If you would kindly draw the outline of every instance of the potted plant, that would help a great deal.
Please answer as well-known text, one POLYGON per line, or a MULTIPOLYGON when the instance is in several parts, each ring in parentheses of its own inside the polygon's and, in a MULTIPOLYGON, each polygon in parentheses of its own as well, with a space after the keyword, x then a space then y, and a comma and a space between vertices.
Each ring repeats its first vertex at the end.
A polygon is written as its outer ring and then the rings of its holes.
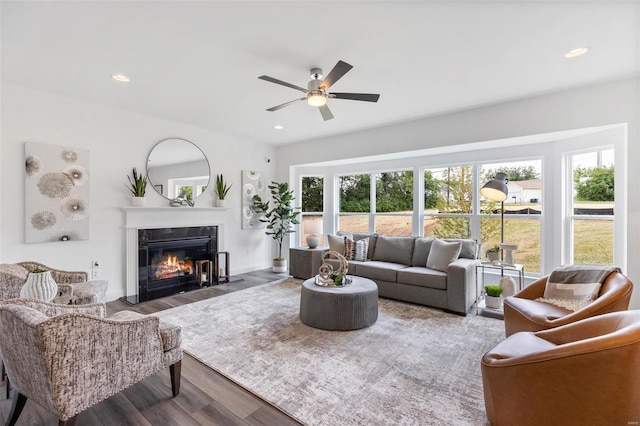
POLYGON ((213 192, 217 195, 218 199, 216 203, 216 207, 225 207, 225 200, 226 196, 233 184, 229 185, 225 182, 222 174, 218 174, 220 175, 216 175, 216 186, 213 192))
POLYGON ((129 188, 132 194, 133 194, 132 203, 133 206, 142 206, 145 204, 145 200, 144 196, 146 191, 147 180, 147 176, 143 176, 143 174, 138 174, 137 169, 134 167, 132 170, 132 176, 127 176, 131 187, 129 188))
POLYGON ((485 285, 485 291, 486 295, 485 298, 487 308, 500 309, 501 305, 501 295, 503 290, 501 286, 497 285, 485 285))
POLYGON ((287 183, 272 182, 268 187, 271 192, 273 207, 270 207, 270 201, 263 202, 260 196, 256 195, 253 196, 253 208, 256 213, 262 213, 263 217, 259 221, 267 223, 266 229, 265 233, 271 236, 278 244, 278 255, 273 261, 273 271, 278 273, 287 272, 288 268, 286 259, 282 255, 282 244, 285 236, 294 232, 293 225, 299 224, 297 218, 300 213, 299 208, 290 206, 294 199, 292 190, 290 190, 287 183))
POLYGON ((494 262, 500 260, 500 247, 496 245, 486 250, 486 254, 487 258, 490 262, 494 262))

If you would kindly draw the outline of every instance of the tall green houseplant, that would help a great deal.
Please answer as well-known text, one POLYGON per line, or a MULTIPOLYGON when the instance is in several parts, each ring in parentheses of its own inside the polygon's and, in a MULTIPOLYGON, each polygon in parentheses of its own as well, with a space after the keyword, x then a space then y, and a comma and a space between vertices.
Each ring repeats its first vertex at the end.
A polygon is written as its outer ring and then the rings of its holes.
POLYGON ((254 195, 253 200, 254 210, 259 213, 263 213, 264 217, 259 220, 268 224, 266 234, 271 236, 278 244, 278 256, 275 260, 285 260, 282 256, 282 244, 285 236, 295 232, 293 225, 299 224, 298 217, 300 210, 298 207, 292 207, 291 204, 294 199, 293 194, 293 190, 289 189, 288 183, 283 183, 273 182, 268 187, 271 192, 273 207, 270 206, 270 201, 264 202, 259 195, 254 195))

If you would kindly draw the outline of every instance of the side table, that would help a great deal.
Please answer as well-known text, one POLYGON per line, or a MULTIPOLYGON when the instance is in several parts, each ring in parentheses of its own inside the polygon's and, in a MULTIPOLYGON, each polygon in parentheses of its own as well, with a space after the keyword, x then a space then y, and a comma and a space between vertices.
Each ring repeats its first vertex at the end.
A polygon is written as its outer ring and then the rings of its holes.
POLYGON ((476 314, 495 318, 504 319, 504 314, 502 308, 498 309, 490 308, 486 307, 484 299, 485 273, 486 269, 500 271, 500 275, 506 275, 517 276, 517 292, 524 288, 524 264, 516 264, 512 266, 502 265, 498 265, 488 262, 483 262, 480 264, 476 265, 476 314))
POLYGON ((322 263, 322 255, 329 249, 325 247, 314 248, 316 249, 302 248, 290 248, 290 274, 296 278, 307 279, 316 276, 319 268, 322 263))

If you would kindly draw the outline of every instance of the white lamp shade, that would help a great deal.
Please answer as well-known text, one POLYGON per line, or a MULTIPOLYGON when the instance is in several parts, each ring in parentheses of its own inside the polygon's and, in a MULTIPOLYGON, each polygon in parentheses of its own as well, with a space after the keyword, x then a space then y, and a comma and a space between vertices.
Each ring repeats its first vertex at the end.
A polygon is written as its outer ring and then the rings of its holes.
POLYGON ((323 230, 323 221, 321 220, 305 220, 304 223, 304 233, 307 234, 322 234, 323 230))

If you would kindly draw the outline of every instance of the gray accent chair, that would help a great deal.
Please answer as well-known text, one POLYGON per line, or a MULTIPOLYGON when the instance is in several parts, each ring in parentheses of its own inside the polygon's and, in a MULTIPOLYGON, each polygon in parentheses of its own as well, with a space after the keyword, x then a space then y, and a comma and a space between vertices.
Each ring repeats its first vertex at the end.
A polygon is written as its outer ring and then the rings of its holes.
POLYGON ((30 299, 14 299, 0 302, 0 352, 14 390, 14 401, 7 423, 14 426, 29 399, 57 415, 60 425, 74 425, 79 413, 155 373, 170 366, 172 392, 175 397, 179 394, 182 356, 180 327, 162 323, 157 316, 148 316, 126 311, 105 318, 106 308, 104 304, 74 305, 62 305, 30 299))

